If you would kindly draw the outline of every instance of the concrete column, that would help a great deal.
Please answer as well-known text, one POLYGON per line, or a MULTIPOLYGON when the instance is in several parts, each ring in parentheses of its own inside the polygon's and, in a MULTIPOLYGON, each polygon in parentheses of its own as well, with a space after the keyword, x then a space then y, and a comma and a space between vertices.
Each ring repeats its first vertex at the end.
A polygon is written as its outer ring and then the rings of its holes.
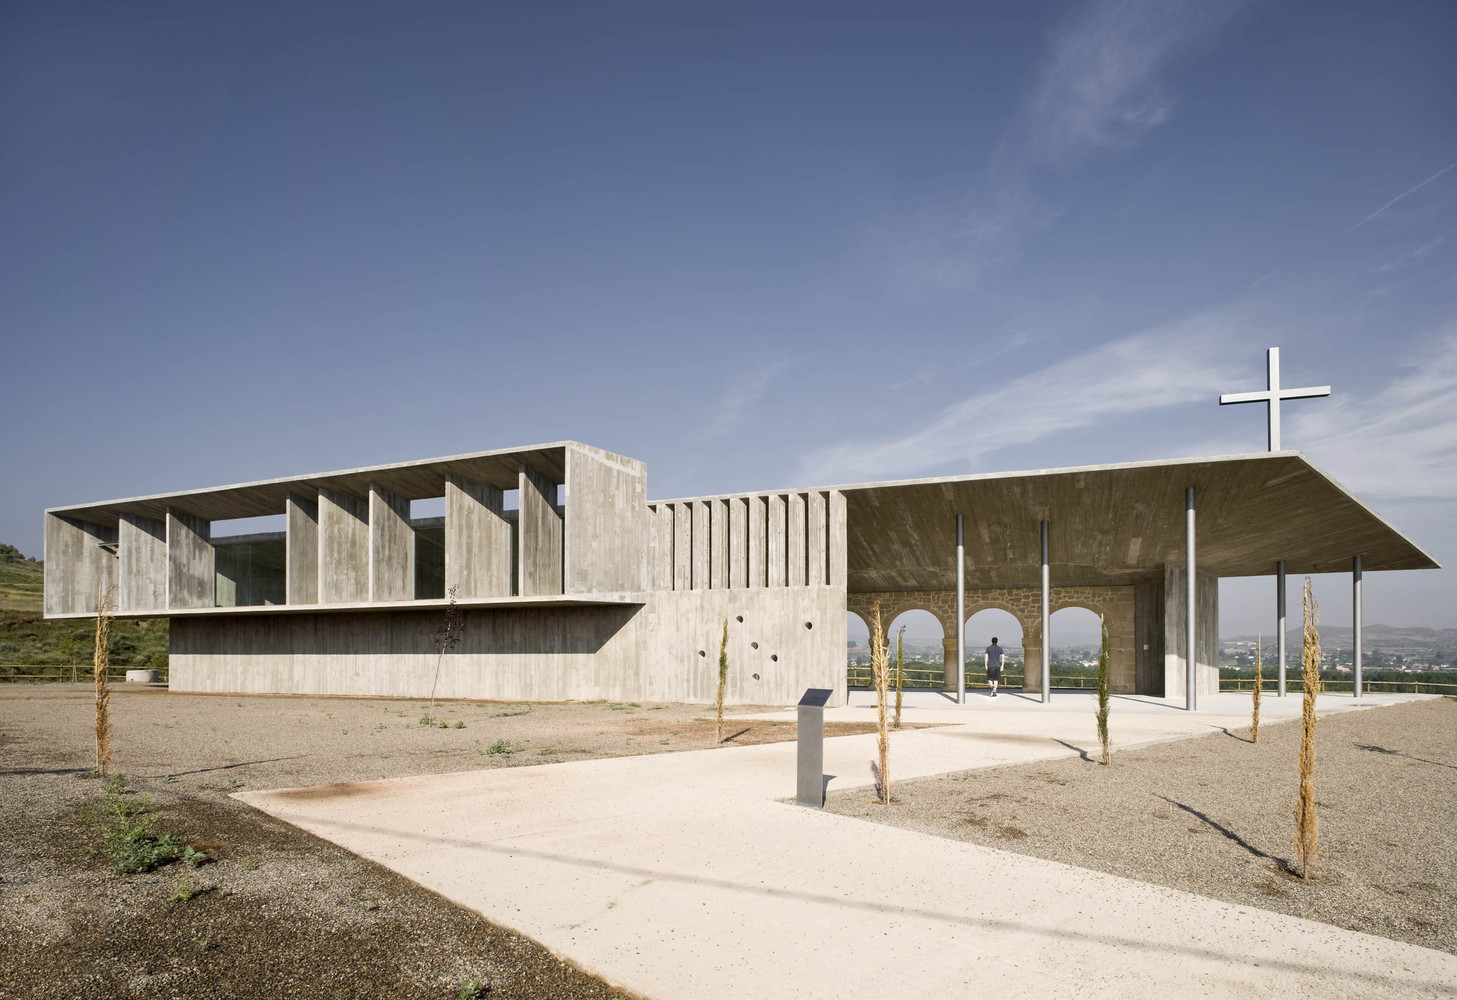
POLYGON ((826 552, 827 530, 827 501, 825 495, 819 492, 810 492, 807 497, 806 518, 806 585, 811 586, 824 586, 828 578, 826 552))
POLYGON ((1197 639, 1196 616, 1197 601, 1195 488, 1189 485, 1186 489, 1186 557, 1185 561, 1186 579, 1185 591, 1186 611, 1185 621, 1186 641, 1186 709, 1191 712, 1197 710, 1197 639))
POLYGON ((1358 699, 1361 697, 1363 684, 1363 627, 1362 584, 1363 568, 1361 554, 1353 556, 1352 580, 1353 591, 1353 696, 1358 699))
MULTIPOLYGON (((1041 557, 1040 574, 1041 669, 1041 702, 1045 704, 1050 702, 1050 575, 1049 548, 1049 520, 1043 519, 1040 524, 1041 557)), ((1024 659, 1024 678, 1027 666, 1024 659)))
POLYGON ((964 519, 962 514, 957 513, 955 519, 956 600, 956 647, 957 669, 957 704, 965 704, 966 696, 966 687, 965 664, 966 660, 965 633, 966 616, 965 609, 964 519))
POLYGON ((711 565, 711 546, 709 504, 705 501, 694 501, 690 503, 691 513, 691 590, 709 590, 709 573, 711 565))
POLYGON ((807 540, 806 536, 807 506, 805 494, 791 493, 786 498, 786 585, 792 587, 802 587, 806 584, 807 540))
POLYGON ((692 503, 679 503, 671 504, 673 520, 673 590, 684 591, 692 589, 692 560, 693 522, 692 503))
POLYGON ((841 491, 830 491, 827 502, 827 565, 829 586, 847 586, 847 535, 848 531, 846 499, 841 491))
POLYGON ((957 691, 958 675, 956 666, 957 646, 955 635, 947 636, 943 635, 943 684, 942 691, 948 693, 957 691))
POLYGON ((166 610, 168 565, 165 522, 123 512, 119 517, 118 532, 117 576, 118 582, 117 608, 119 613, 166 610))
POLYGON ((410 523, 410 502, 377 483, 371 483, 369 497, 369 558, 370 602, 414 600, 415 536, 410 523))
POLYGON ((1278 697, 1285 697, 1287 692, 1287 606, 1286 563, 1284 559, 1277 561, 1277 623, 1278 697))
POLYGON ((786 586, 786 552, 787 534, 786 501, 783 495, 773 494, 768 497, 767 532, 767 586, 771 588, 781 588, 786 586))
POLYGON ((214 551, 210 537, 210 521, 174 508, 167 508, 166 537, 168 565, 167 588, 167 607, 180 609, 211 607, 215 606, 215 580, 214 551))
POLYGON ((729 515, 727 500, 715 500, 707 502, 710 538, 709 569, 709 586, 713 589, 728 589, 729 583, 728 549, 729 543, 728 521, 729 515))
POLYGON ((767 584, 767 498, 763 496, 752 496, 747 499, 748 515, 747 558, 748 584, 749 588, 764 588, 767 584))
POLYGON ((448 473, 445 479, 445 586, 447 595, 453 587, 458 598, 479 598, 511 596, 511 525, 505 515, 503 490, 448 473))
POLYGON ((555 504, 557 484, 522 462, 518 471, 518 594, 524 596, 555 596, 563 593, 563 519, 555 504))
POLYGON ((367 601, 369 596, 369 548, 368 501, 327 488, 318 491, 318 603, 353 603, 367 601))
POLYGON ((743 589, 748 587, 748 499, 738 496, 727 501, 729 515, 728 520, 729 537, 728 541, 729 587, 735 589, 743 589))
POLYGON ((287 604, 319 604, 319 510, 317 496, 307 498, 290 492, 285 499, 285 600, 287 604))

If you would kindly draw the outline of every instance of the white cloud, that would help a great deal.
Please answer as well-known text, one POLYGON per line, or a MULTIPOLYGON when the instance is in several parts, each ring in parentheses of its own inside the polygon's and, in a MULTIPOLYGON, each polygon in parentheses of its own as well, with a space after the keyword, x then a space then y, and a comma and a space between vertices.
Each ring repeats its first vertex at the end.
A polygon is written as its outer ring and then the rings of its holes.
POLYGON ((728 433, 739 423, 746 411, 763 399, 772 383, 792 368, 792 363, 787 358, 759 365, 748 372, 733 376, 724 391, 718 410, 703 432, 705 437, 717 437, 728 433))
POLYGON ((1245 372, 1223 361, 1231 341, 1244 339, 1240 317, 1226 313, 1203 316, 1111 341, 984 392, 976 393, 946 408, 928 424, 881 442, 842 441, 815 451, 801 459, 796 481, 808 483, 867 481, 914 476, 951 463, 962 463, 968 473, 983 455, 1134 414, 1214 398, 1245 372))
POLYGON ((1122 2, 1086 5, 1055 34, 1028 107, 1028 140, 1040 158, 1061 162, 1096 148, 1131 145, 1147 131, 1171 120, 1174 105, 1164 78, 1175 58, 1225 23, 1237 5, 1133 2, 1122 2))

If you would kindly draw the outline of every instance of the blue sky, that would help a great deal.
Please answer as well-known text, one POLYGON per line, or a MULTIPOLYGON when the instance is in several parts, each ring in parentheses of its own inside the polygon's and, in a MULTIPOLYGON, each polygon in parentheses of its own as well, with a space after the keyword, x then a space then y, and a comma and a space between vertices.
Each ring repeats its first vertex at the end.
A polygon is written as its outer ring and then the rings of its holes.
MULTIPOLYGON (((1285 445, 1301 449, 1448 565, 1457 560, 1457 60, 1457 8, 1449 4, 898 4, 7 4, 0 8, 0 381, 9 416, 0 432, 0 538, 39 555, 44 506, 575 437, 647 461, 653 497, 1263 449, 1262 407, 1218 408, 1218 393, 1263 388, 1264 347, 1280 345, 1288 385, 1333 384, 1334 397, 1286 404, 1285 445)), ((1457 574, 1370 575, 1367 622, 1457 626, 1457 574)), ((1221 619, 1226 635, 1268 625, 1270 583, 1227 582, 1221 619)), ((1348 583, 1318 580, 1327 622, 1349 622, 1348 583)))

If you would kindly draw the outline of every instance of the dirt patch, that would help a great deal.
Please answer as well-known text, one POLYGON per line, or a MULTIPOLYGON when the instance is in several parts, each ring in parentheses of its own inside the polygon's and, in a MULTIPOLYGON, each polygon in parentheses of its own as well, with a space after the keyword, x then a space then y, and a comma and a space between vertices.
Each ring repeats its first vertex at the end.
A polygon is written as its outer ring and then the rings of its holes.
POLYGON ((1224 733, 1115 754, 1110 767, 1076 758, 980 770, 897 784, 891 806, 880 806, 867 789, 831 794, 827 810, 1088 868, 1457 953, 1457 701, 1438 699, 1331 716, 1318 723, 1316 773, 1321 853, 1315 875, 1307 882, 1291 873, 1299 722, 1264 725, 1259 744, 1248 743, 1244 733, 1224 733))
MULTIPOLYGON (((86 778, 91 766, 91 692, 86 684, 0 688, 0 827, 7 831, 0 868, 0 997, 199 997, 240 996, 454 998, 466 979, 487 984, 489 997, 609 999, 622 993, 558 960, 534 942, 501 928, 381 867, 229 798, 235 790, 292 787, 308 797, 370 794, 373 780, 399 776, 714 747, 717 725, 703 706, 610 703, 554 705, 471 702, 428 703, 413 701, 172 695, 161 689, 115 686, 111 706, 117 734, 114 773, 124 773, 130 796, 147 795, 158 813, 157 825, 209 857, 195 870, 177 861, 145 875, 117 876, 99 853, 101 838, 82 816, 103 797, 101 782, 86 778)), ((725 720, 725 747, 794 739, 793 723, 725 720)), ((835 725, 826 735, 874 731, 872 725, 835 725)))

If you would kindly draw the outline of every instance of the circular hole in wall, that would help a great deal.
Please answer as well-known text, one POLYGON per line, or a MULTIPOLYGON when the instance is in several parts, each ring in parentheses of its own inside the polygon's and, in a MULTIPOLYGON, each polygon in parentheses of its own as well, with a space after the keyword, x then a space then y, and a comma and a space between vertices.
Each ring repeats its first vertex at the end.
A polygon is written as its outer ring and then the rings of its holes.
POLYGON ((752 676, 754 680, 758 680, 760 679, 760 675, 758 673, 754 673, 752 676))
POLYGON ((701 649, 697 652, 700 657, 706 657, 706 651, 701 649))
POLYGON ((803 624, 806 629, 811 629, 814 627, 812 622, 807 621, 803 624))
POLYGON ((744 619, 742 615, 740 615, 736 617, 736 621, 741 624, 744 620, 744 619))
POLYGON ((770 660, 776 663, 778 659, 777 654, 771 654, 770 660))
POLYGON ((759 645, 756 641, 751 643, 751 648, 755 649, 759 649, 759 645))

